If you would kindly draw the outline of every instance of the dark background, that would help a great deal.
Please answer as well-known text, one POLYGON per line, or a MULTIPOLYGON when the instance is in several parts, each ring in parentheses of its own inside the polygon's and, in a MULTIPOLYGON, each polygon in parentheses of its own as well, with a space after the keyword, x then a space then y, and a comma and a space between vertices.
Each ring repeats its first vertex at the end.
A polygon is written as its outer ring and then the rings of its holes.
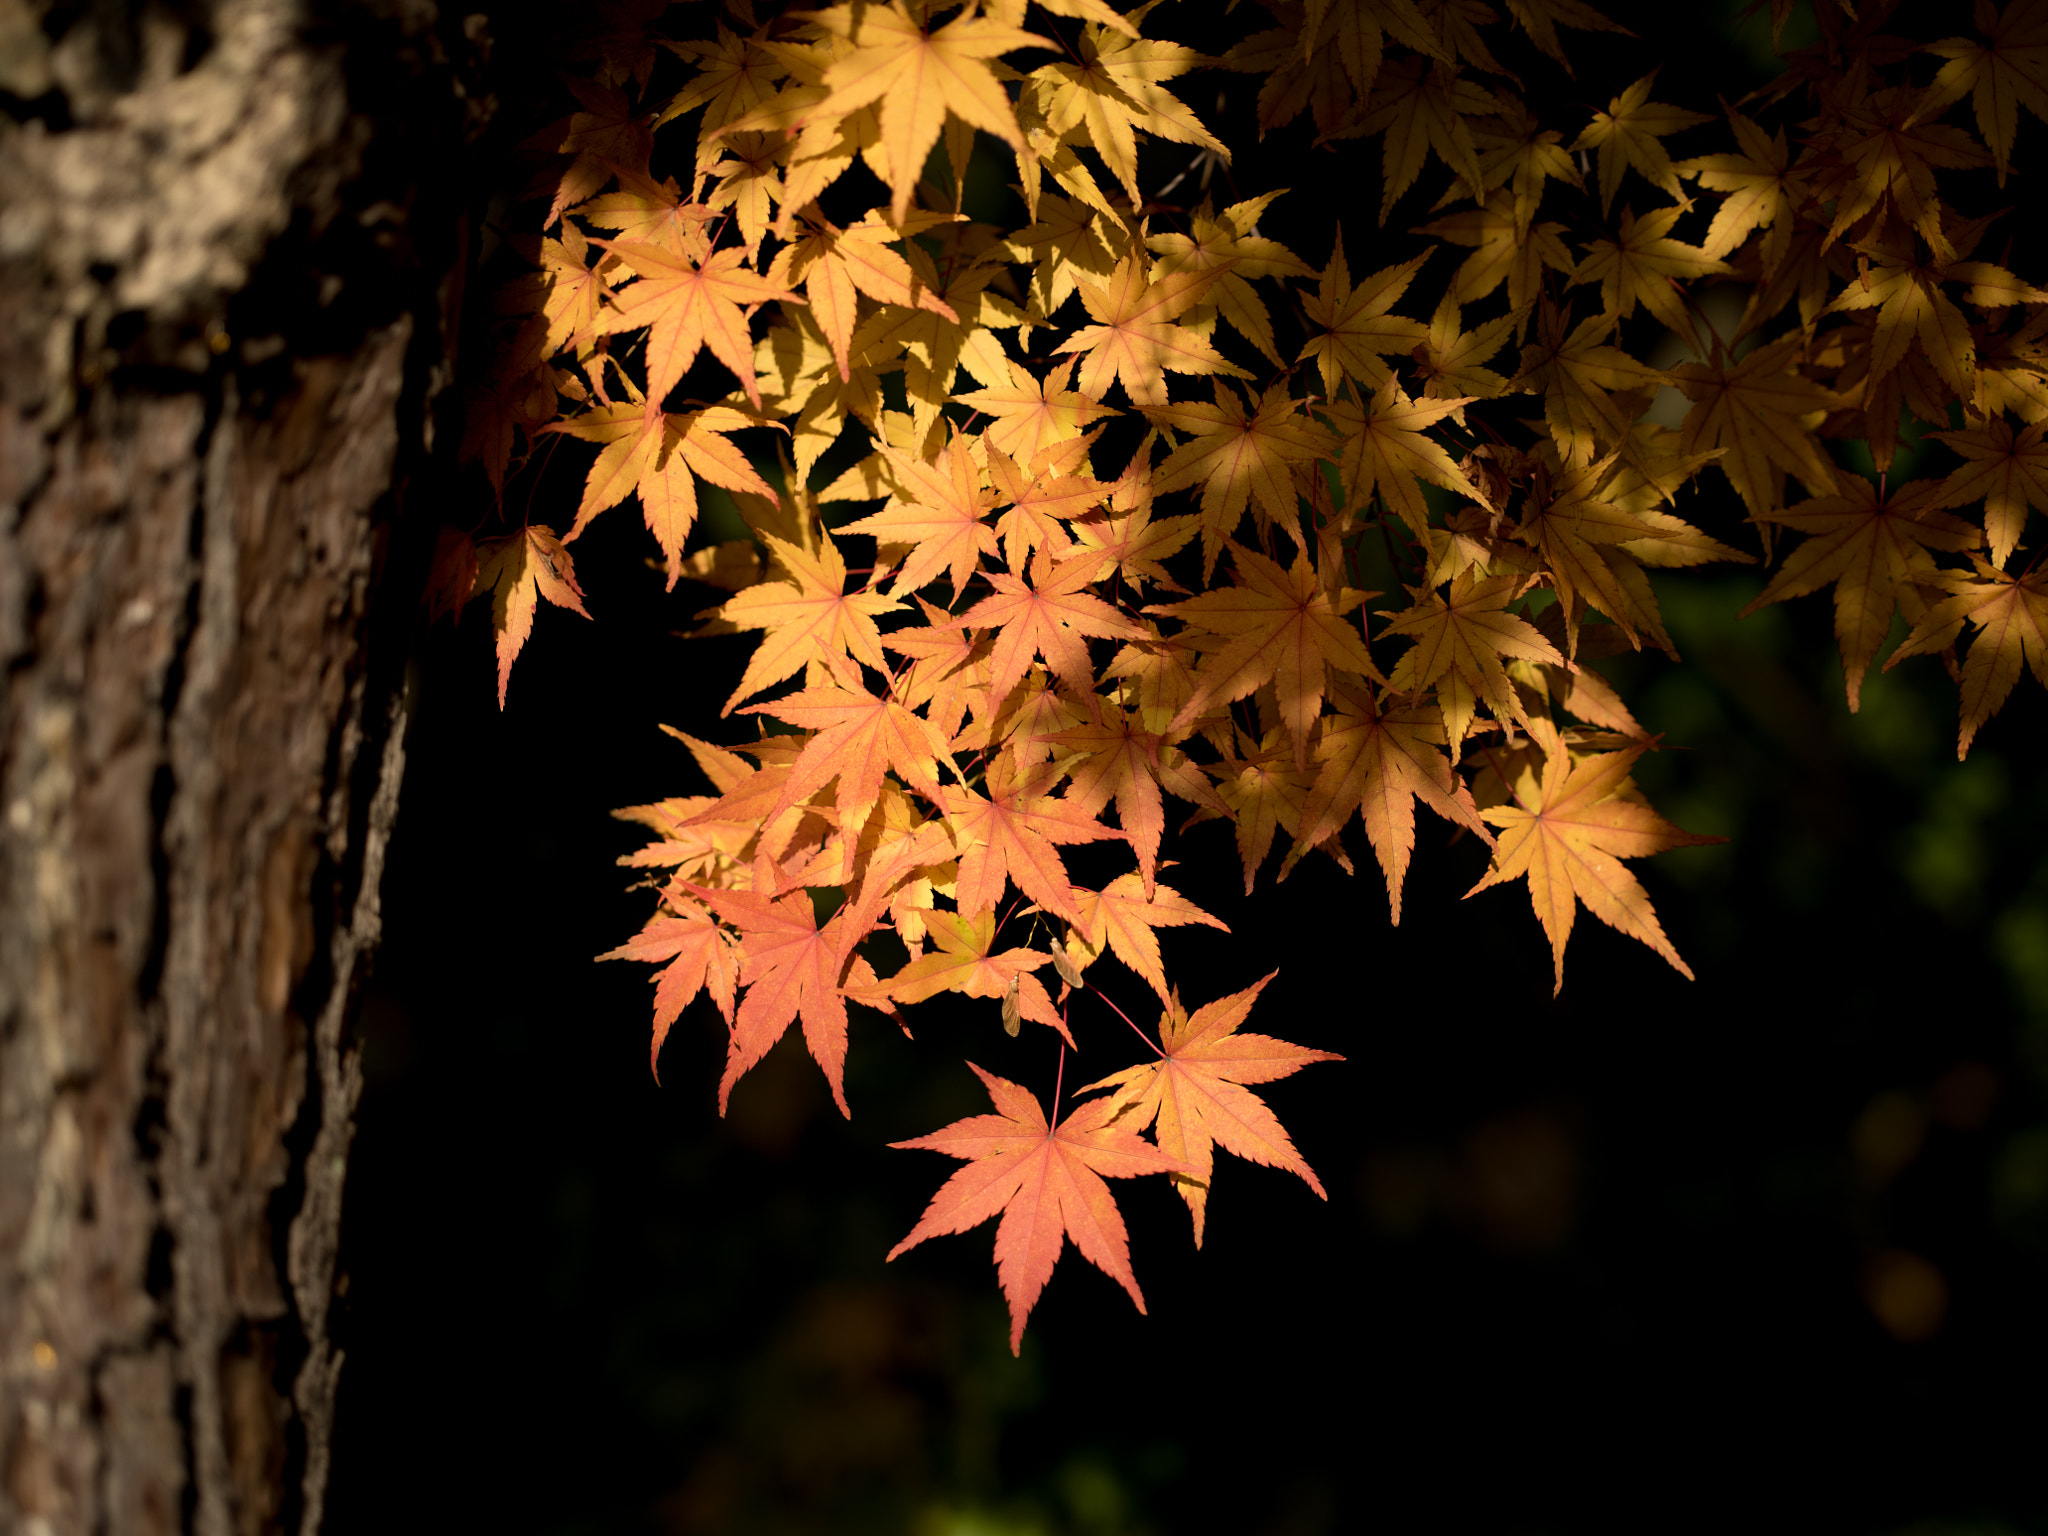
MULTIPOLYGON (((1609 666, 1642 719, 1671 743, 1638 777, 1672 820, 1731 840, 1637 866, 1697 983, 1581 913, 1559 1001, 1523 886, 1459 900, 1485 868, 1484 849, 1424 815, 1401 928, 1355 827, 1356 878, 1317 858, 1246 900, 1226 828, 1188 832, 1172 880, 1234 930, 1167 935, 1167 967, 1195 1003, 1279 969, 1252 1026, 1343 1055, 1268 1091, 1329 1190, 1224 1158, 1203 1252, 1161 1180, 1120 1187, 1150 1316, 1069 1251, 1013 1360, 986 1227, 883 1262, 953 1163, 886 1147, 978 1107, 964 1058, 1042 1088, 1054 1062, 1043 1030, 1005 1039, 993 1004, 946 997, 914 1010, 917 1041, 855 1009, 845 1123, 793 1037, 714 1110, 724 1027, 701 1001, 676 1026, 657 1087, 647 1072, 647 970, 591 960, 632 933, 650 906, 612 861, 640 841, 609 809, 704 788, 662 721, 708 732, 751 641, 677 639, 715 592, 661 589, 635 516, 621 508, 576 546, 595 622, 547 609, 498 712, 484 615, 420 632, 410 771, 386 889, 386 942, 364 1020, 367 1084, 351 1182, 334 1531, 1015 1533, 1724 1530, 2048 1530, 2040 1392, 2048 1284, 2048 703, 2030 681, 1956 764, 1953 688, 1931 658, 1870 679, 1859 716, 1846 713, 1825 596, 1734 620, 1763 578, 1754 568, 1658 573, 1656 585, 1685 664, 1635 657, 1609 666)), ((1379 265, 1377 146, 1309 160, 1306 120, 1257 143, 1245 78, 1211 71, 1177 86, 1236 150, 1237 196, 1294 183, 1264 228, 1319 264, 1337 208, 1357 275, 1379 265)), ((1533 109, 1569 133, 1615 89, 1662 63, 1658 98, 1698 106, 1762 78, 1760 26, 1617 8, 1640 40, 1564 33, 1584 87, 1532 54, 1517 62, 1533 109)), ((542 115, 560 37, 509 12, 493 17, 505 123, 481 148, 483 173, 542 115)), ((1076 1015, 1088 1077, 1125 1065, 1127 1030, 1084 998, 1076 1015)), ((511 490, 559 527, 588 453, 511 490)), ((1680 511, 1751 549, 1731 492, 1712 479, 1680 511)), ((1257 24, 1248 8, 1213 39, 1172 9, 1150 29, 1215 50, 1257 24)), ((1421 223, 1446 174, 1433 162, 1387 228, 1421 223)), ((1144 987, 1109 964, 1093 974, 1148 1025, 1144 987)), ((1679 155, 1722 147, 1712 126, 1670 141, 1679 155)), ((1186 156, 1159 146, 1145 180, 1159 185, 1186 156)))

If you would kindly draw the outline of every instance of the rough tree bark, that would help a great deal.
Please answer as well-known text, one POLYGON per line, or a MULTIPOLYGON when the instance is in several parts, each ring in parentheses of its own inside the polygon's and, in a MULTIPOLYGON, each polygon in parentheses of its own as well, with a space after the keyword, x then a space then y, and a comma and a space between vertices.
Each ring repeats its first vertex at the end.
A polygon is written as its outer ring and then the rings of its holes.
POLYGON ((291 0, 163 5, 0 0, 0 1529, 28 1534, 313 1531, 320 1521, 338 1358, 328 1328, 342 1187, 358 1085, 349 1011, 378 931, 378 884, 403 761, 402 620, 385 621, 378 593, 417 577, 397 515, 426 482, 461 270, 460 221, 439 185, 478 110, 461 86, 479 31, 419 0, 309 12, 291 0))

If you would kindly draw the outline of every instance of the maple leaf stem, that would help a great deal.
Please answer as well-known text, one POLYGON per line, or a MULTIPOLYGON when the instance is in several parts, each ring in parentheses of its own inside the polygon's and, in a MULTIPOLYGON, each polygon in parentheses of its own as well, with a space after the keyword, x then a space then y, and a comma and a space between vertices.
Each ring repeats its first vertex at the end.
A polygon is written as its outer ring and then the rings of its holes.
POLYGON ((1117 1005, 1103 994, 1099 984, 1091 984, 1090 990, 1125 1022, 1154 1053, 1164 1059, 1166 1052, 1156 1043, 1117 1005))
MULTIPOLYGON (((1064 1039, 1059 1042, 1060 1053, 1056 1073, 1055 1091, 1048 1115, 1048 1134, 1058 1126, 1058 1105, 1062 1097, 1065 1059, 1068 1052, 1064 1039)), ((1065 1024, 1065 1008, 1062 1007, 1062 1023, 1065 1024)))

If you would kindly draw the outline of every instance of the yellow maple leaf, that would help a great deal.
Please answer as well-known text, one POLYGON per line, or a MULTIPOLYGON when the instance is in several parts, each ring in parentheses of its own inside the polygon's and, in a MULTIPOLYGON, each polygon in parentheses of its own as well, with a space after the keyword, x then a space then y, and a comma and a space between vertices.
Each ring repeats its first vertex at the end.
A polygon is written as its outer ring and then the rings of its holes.
POLYGON ((1304 543, 1297 512, 1297 478, 1303 467, 1330 456, 1337 448, 1337 438, 1317 423, 1289 393, 1285 378, 1266 391, 1250 412, 1236 390, 1214 380, 1214 404, 1177 402, 1145 407, 1145 415, 1157 426, 1184 434, 1189 438, 1153 470, 1152 492, 1160 495, 1199 484, 1205 579, 1212 574, 1223 545, 1235 532, 1248 506, 1255 507, 1261 527, 1277 522, 1300 548, 1304 543))
POLYGON ((1533 625, 1505 609, 1525 583, 1514 574, 1484 577, 1467 570, 1453 579, 1447 597, 1430 588, 1416 590, 1411 608, 1381 615, 1391 620, 1382 632, 1383 637, 1408 636, 1416 642, 1389 674, 1389 688, 1412 696, 1434 687, 1454 765, 1473 718, 1475 703, 1482 703, 1503 723, 1526 719, 1526 712, 1501 663, 1504 658, 1562 666, 1564 659, 1533 625))
POLYGON ((823 73, 826 96, 809 111, 812 118, 828 122, 872 103, 879 106, 880 140, 886 156, 892 193, 891 222, 900 225, 908 214, 914 189, 948 113, 1020 150, 1024 144, 1009 96, 986 61, 1013 50, 1055 46, 1039 36, 968 11, 930 33, 900 4, 861 3, 808 14, 810 23, 854 46, 823 73))
POLYGON ((1724 840, 1682 831, 1629 793, 1628 772, 1647 746, 1588 755, 1575 761, 1553 724, 1539 716, 1529 722, 1530 735, 1543 751, 1542 773, 1526 767, 1508 787, 1513 803, 1488 808, 1480 814, 1499 830, 1492 866, 1471 893, 1526 877, 1534 910, 1552 944, 1556 991, 1561 992, 1564 954, 1579 901, 1606 924, 1646 944, 1690 980, 1694 975, 1665 935, 1646 892, 1619 860, 1724 840))
POLYGON ((1603 312, 1627 319, 1639 302, 1669 328, 1683 335, 1695 331, 1695 321, 1675 283, 1707 276, 1730 274, 1733 269, 1698 248, 1669 238, 1669 231, 1686 210, 1676 206, 1656 210, 1640 219, 1625 207, 1616 236, 1591 242, 1572 277, 1571 285, 1599 281, 1603 312))
POLYGON ((2010 156, 2017 129, 2018 109, 2023 105, 2038 118, 2048 119, 2048 10, 2037 0, 2013 0, 2001 14, 1991 0, 1975 0, 1974 21, 1984 41, 1955 36, 1926 46, 1925 51, 1947 59, 1929 88, 1922 113, 1933 114, 1966 93, 1971 95, 1980 133, 1990 147, 2001 187, 2010 169, 2010 156))
POLYGON ((1603 215, 1610 209, 1624 173, 1630 168, 1675 199, 1682 195, 1677 173, 1661 140, 1668 135, 1711 120, 1707 115, 1649 100, 1649 92, 1656 78, 1654 70, 1611 100, 1606 110, 1596 113, 1571 147, 1573 152, 1595 149, 1603 215))
POLYGON ((1681 450, 1688 455, 1714 447, 1728 450, 1717 461, 1753 517, 1783 506, 1783 476, 1790 470, 1812 494, 1829 494, 1834 486, 1834 467, 1814 435, 1828 411, 1841 405, 1834 393, 1797 371, 1804 351, 1804 338, 1795 332, 1737 359, 1718 349, 1712 361, 1679 365, 1671 371, 1673 382, 1694 402, 1680 426, 1681 450))
POLYGON ((1238 578, 1234 586, 1202 593, 1179 603, 1151 606, 1145 611, 1176 617, 1194 629, 1229 637, 1198 675, 1195 692, 1180 708, 1168 729, 1182 730, 1211 708, 1245 697, 1270 680, 1275 683, 1280 716, 1292 741, 1297 768, 1306 764, 1311 726, 1320 710, 1327 672, 1334 670, 1377 680, 1379 676, 1357 626, 1345 620, 1365 599, 1365 594, 1345 587, 1334 594, 1321 584, 1304 548, 1289 568, 1233 542, 1229 545, 1238 578))
POLYGON ((617 332, 647 329, 647 397, 657 403, 666 397, 706 347, 739 379, 757 411, 761 402, 747 317, 741 308, 768 300, 797 301, 797 296, 743 266, 747 253, 735 247, 714 251, 701 263, 646 242, 618 241, 608 247, 640 277, 617 294, 617 309, 607 312, 604 328, 617 332))
POLYGON ((735 628, 767 630, 721 714, 729 714, 739 701, 793 675, 816 660, 858 683, 858 671, 846 664, 854 661, 886 673, 875 616, 900 609, 901 604, 872 591, 845 592, 846 567, 833 537, 824 536, 815 554, 765 531, 759 535, 775 562, 777 578, 736 592, 718 611, 735 628))
POLYGON ((1414 804, 1418 800, 1490 843, 1492 839, 1467 790, 1441 752, 1443 733, 1436 711, 1427 707, 1383 708, 1366 690, 1340 687, 1333 692, 1337 712, 1323 724, 1317 745, 1318 772, 1301 804, 1297 838, 1282 866, 1283 879, 1306 850, 1335 836, 1355 811, 1360 817, 1386 882, 1392 923, 1399 925, 1405 875, 1415 842, 1414 804))
POLYGON ((2009 575, 1972 553, 1975 572, 1943 571, 1930 575, 1928 584, 1946 588, 1951 595, 1933 605, 1884 666, 1886 671, 1908 656, 1950 649, 1966 621, 1977 631, 1959 673, 1960 721, 1957 756, 1964 759, 1979 728, 2003 706, 2024 664, 2043 685, 2048 687, 2048 571, 2009 575))
POLYGON ((1163 404, 1167 399, 1165 373, 1251 377, 1226 359, 1199 333, 1173 322, 1206 294, 1223 269, 1178 272, 1155 279, 1143 254, 1134 253, 1123 260, 1105 284, 1076 283, 1084 305, 1096 323, 1080 328, 1053 350, 1084 354, 1076 381, 1083 395, 1105 399, 1112 384, 1120 381, 1133 404, 1163 404))
POLYGON ((1850 710, 1858 710, 1862 681, 1896 611, 1907 605, 1909 618, 1921 617, 1912 585, 1929 579, 1934 569, 1928 550, 1962 551, 1981 543, 1980 531, 1939 510, 1939 482, 1910 482, 1881 497, 1877 486, 1847 471, 1837 471, 1835 492, 1759 518, 1807 534, 1763 591, 1740 611, 1743 617, 1765 606, 1833 584, 1837 630, 1850 710))
POLYGON ((1339 227, 1330 260, 1320 276, 1316 296, 1303 299, 1303 313, 1320 334, 1312 334, 1296 359, 1316 358, 1327 398, 1335 398, 1339 382, 1346 377, 1365 387, 1377 390, 1393 376, 1384 358, 1388 354, 1405 354, 1427 338, 1427 328, 1420 322, 1389 314, 1429 255, 1428 251, 1402 264, 1379 271, 1353 287, 1339 227))
POLYGON ((1986 533, 1992 564, 2002 567, 2018 543, 2030 507, 2048 511, 2048 446, 2043 440, 2048 421, 2038 421, 2015 433, 2010 423, 1996 418, 1978 427, 1929 434, 1968 460, 1943 481, 1940 494, 1942 506, 1953 507, 1984 500, 1986 533))

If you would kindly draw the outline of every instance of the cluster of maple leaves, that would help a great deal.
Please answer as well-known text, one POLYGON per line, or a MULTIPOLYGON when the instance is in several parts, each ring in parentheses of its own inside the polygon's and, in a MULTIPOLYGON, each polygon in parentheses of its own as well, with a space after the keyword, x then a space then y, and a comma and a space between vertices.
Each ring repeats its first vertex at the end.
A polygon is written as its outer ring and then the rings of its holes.
POLYGON ((1240 1029, 1264 982, 1187 1012, 1165 974, 1159 930, 1221 923, 1160 878, 1168 800, 1234 825, 1247 893, 1283 833, 1281 875, 1361 822, 1398 922, 1418 803, 1492 848, 1480 888, 1524 880, 1561 974, 1578 904, 1689 973, 1624 861, 1700 840, 1660 818, 1629 779, 1651 739, 1589 661, 1628 648, 1672 649, 1647 570, 1754 558, 1676 515, 1676 493, 1698 477, 1783 555, 1753 607, 1832 587, 1850 707, 1897 612, 1911 629, 1890 659, 1938 652, 1961 681, 1961 752, 2027 666, 2048 683, 2048 574, 2012 566, 2030 507, 2048 507, 2048 295, 1978 253, 1993 221, 1961 218, 1938 194, 1937 173, 2009 166, 2019 107, 2048 113, 2048 3, 1977 1, 1974 33, 1918 47, 1887 32, 1891 5, 1819 0, 1820 35, 1757 100, 1722 112, 1722 151, 1674 160, 1663 141, 1714 119, 1655 99, 1645 77, 1593 113, 1551 114, 1490 51, 1515 35, 1562 64, 1558 27, 1622 30, 1580 1, 1262 0, 1272 23, 1210 60, 1098 0, 855 3, 774 14, 731 0, 716 20, 663 39, 659 3, 628 14, 554 134, 537 270, 499 295, 502 345, 464 444, 497 486, 554 433, 599 445, 571 526, 444 542, 433 601, 491 598, 501 697, 541 600, 584 612, 569 547, 595 516, 636 499, 667 575, 727 589, 710 631, 762 633, 726 707, 774 724, 732 748, 680 733, 713 791, 622 811, 654 835, 629 861, 659 883, 659 911, 615 955, 656 965, 653 1053, 687 1004, 706 994, 730 1026, 720 1100, 795 1022, 843 1110, 848 1003, 890 1014, 955 991, 1072 1040, 1069 1001, 1107 954, 1155 991, 1164 1011, 1145 1058, 1060 1115, 1065 1053, 1051 1103, 978 1068, 995 1109, 910 1143, 964 1160, 902 1246, 1001 1216, 995 1252, 1017 1339, 1067 1237, 1142 1303, 1109 1178, 1167 1174, 1202 1232, 1215 1146, 1319 1183, 1253 1085, 1333 1057, 1240 1029), (1382 140, 1381 222, 1436 161, 1449 178, 1421 235, 1469 251, 1429 312, 1399 313, 1428 255, 1356 275, 1339 233, 1320 268, 1259 229, 1278 189, 1221 207, 1174 205, 1141 180, 1141 143, 1182 145, 1204 174, 1230 155, 1168 83, 1205 64, 1255 77, 1262 133, 1308 114, 1319 142, 1382 140), (1010 158, 1029 223, 1001 230, 965 218, 960 174, 980 134, 1010 158), (1889 481, 1908 414, 1961 459, 1944 478, 1889 481), (692 550, 700 480, 732 493, 754 538, 692 550), (1096 889, 1075 882, 1062 849, 1121 843, 1130 868, 1096 889), (784 436, 776 485, 729 434, 768 425, 784 436), (1364 541, 1384 541, 1406 592, 1361 591, 1364 541), (737 383, 722 401, 671 400, 707 356, 737 383), (657 44, 696 68, 679 95, 648 95, 657 44), (1638 310, 1679 339, 1689 362, 1651 367, 1638 310), (656 180, 656 138, 694 121, 675 174, 656 180), (861 945, 886 928, 909 958, 884 977, 861 945), (849 435, 864 456, 819 489, 812 471, 849 435), (1864 440, 1878 478, 1843 469, 1829 441, 1864 440), (1739 292, 1740 317, 1716 322, 1701 294, 1739 292), (1127 455, 1105 464, 1105 425, 1130 427, 1127 455), (1945 118, 1968 97, 1978 133, 1945 118), (1283 351, 1275 311, 1305 339, 1283 351))

